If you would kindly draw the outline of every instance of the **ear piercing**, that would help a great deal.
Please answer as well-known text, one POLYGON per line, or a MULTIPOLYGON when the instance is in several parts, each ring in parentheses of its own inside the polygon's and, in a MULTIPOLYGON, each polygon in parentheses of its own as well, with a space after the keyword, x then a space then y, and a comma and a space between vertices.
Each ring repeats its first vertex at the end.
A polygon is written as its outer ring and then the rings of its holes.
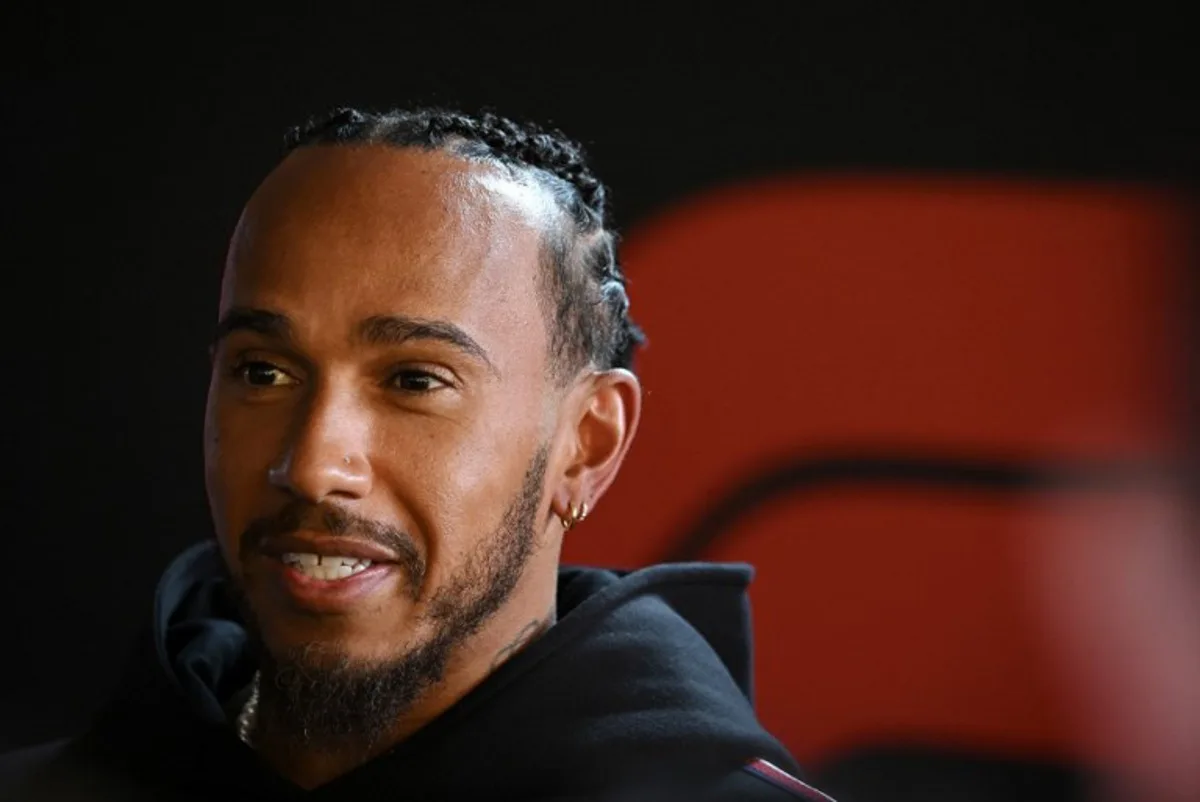
POLYGON ((565 532, 569 530, 579 523, 585 520, 589 512, 588 504, 584 501, 578 509, 572 502, 568 508, 568 514, 560 517, 560 522, 565 532))

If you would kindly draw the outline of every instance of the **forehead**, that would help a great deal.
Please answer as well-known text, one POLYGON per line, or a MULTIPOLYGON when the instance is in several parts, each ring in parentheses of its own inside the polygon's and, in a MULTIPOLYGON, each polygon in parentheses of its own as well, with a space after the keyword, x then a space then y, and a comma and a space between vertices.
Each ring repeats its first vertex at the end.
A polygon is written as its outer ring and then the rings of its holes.
POLYGON ((540 296, 543 235, 555 216, 552 200, 544 190, 491 165, 468 162, 441 152, 381 146, 317 146, 292 152, 264 181, 245 208, 231 244, 222 292, 222 306, 257 306, 293 317, 299 330, 344 328, 371 315, 396 314, 451 321, 498 347, 516 336, 520 348, 529 348, 531 337, 545 336, 544 326, 529 327, 532 317, 541 315, 540 296))

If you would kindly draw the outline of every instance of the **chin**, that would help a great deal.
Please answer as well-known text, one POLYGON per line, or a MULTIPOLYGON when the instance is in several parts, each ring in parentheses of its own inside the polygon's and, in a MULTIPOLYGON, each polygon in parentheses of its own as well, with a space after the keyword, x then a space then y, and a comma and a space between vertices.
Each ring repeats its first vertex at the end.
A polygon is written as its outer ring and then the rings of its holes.
POLYGON ((370 616, 319 616, 272 611, 263 616, 256 616, 258 624, 256 634, 269 654, 278 661, 292 661, 302 658, 301 662, 315 664, 340 664, 348 663, 367 665, 386 662, 413 645, 414 638, 404 637, 402 642, 396 642, 397 635, 404 633, 406 622, 389 617, 394 626, 380 627, 382 616, 377 612, 370 616))

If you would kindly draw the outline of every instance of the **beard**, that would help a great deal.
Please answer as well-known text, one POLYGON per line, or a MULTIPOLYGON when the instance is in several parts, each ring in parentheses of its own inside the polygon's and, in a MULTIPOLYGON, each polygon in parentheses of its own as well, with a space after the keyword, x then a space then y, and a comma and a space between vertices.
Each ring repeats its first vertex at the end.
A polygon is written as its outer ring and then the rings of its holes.
MULTIPOLYGON (((521 486, 494 532, 482 539, 454 577, 431 597, 427 610, 413 628, 432 633, 405 646, 391 658, 380 662, 351 659, 332 643, 314 642, 273 652, 265 647, 253 614, 243 595, 242 602, 248 630, 259 654, 259 726, 296 748, 371 753, 395 726, 398 720, 425 692, 443 679, 450 657, 500 609, 511 596, 535 547, 537 518, 547 460, 547 448, 543 445, 532 459, 521 486)), ((383 531, 375 522, 360 522, 338 511, 322 511, 328 530, 396 542, 408 535, 383 531)), ((424 575, 424 565, 411 549, 403 567, 412 580, 424 575)), ((242 543, 253 545, 272 524, 266 521, 242 543)), ((286 524, 295 520, 296 511, 277 517, 275 529, 286 531, 286 524)))

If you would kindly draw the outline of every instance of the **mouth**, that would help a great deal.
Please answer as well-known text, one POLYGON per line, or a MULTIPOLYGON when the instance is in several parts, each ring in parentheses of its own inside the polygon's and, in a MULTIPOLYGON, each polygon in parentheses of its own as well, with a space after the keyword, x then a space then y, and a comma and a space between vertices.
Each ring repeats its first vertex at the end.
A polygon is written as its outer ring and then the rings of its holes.
POLYGON ((263 552, 274 587, 291 606, 305 612, 327 614, 349 614, 383 594, 398 595, 406 578, 400 564, 385 550, 373 544, 351 541, 344 538, 311 538, 290 535, 271 544, 263 552))
POLYGON ((284 552, 279 558, 283 564, 306 577, 316 580, 330 582, 343 580, 367 570, 376 564, 373 560, 341 555, 324 555, 308 552, 284 552))

